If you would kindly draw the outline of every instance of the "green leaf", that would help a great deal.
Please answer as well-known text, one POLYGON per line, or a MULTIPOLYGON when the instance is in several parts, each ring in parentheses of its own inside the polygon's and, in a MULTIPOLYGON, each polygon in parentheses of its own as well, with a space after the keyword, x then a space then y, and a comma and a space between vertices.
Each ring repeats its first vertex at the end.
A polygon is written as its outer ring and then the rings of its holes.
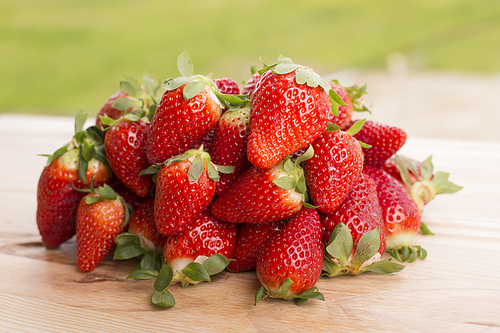
POLYGON ((281 54, 280 54, 278 58, 278 63, 281 64, 293 64, 293 61, 289 58, 281 54))
POLYGON ((117 195, 115 191, 107 184, 105 184, 101 187, 99 187, 98 192, 100 198, 106 200, 116 200, 118 196, 117 195))
POLYGON ((345 106, 346 104, 340 96, 330 87, 330 88, 331 89, 327 90, 331 99, 333 99, 336 103, 340 105, 345 106))
POLYGON ((204 267, 200 264, 196 262, 192 262, 186 266, 182 271, 182 273, 186 275, 190 280, 195 281, 204 281, 211 282, 210 276, 209 276, 204 267))
POLYGON ((209 276, 215 275, 223 271, 229 264, 231 260, 227 259, 225 256, 218 254, 214 254, 204 261, 202 265, 205 270, 209 276))
POLYGON ((152 299, 152 303, 153 303, 158 306, 164 308, 170 308, 174 306, 175 306, 175 299, 171 293, 167 290, 162 290, 164 291, 155 291, 153 294, 152 299))
POLYGON ((81 148, 79 153, 78 168, 78 174, 81 181, 85 184, 87 184, 86 172, 88 168, 88 163, 83 156, 82 150, 81 148))
POLYGON ((372 147, 372 146, 363 142, 359 140, 357 140, 357 141, 362 148, 364 148, 368 149, 372 147))
POLYGON ((218 170, 212 162, 208 159, 207 164, 207 171, 209 178, 217 182, 221 179, 220 178, 218 170))
POLYGON ((330 277, 336 276, 339 273, 342 268, 342 267, 331 260, 326 256, 324 256, 323 259, 323 264, 322 269, 325 273, 323 274, 330 277))
POLYGON ((302 67, 298 67, 295 73, 295 80, 297 84, 307 84, 307 86, 314 88, 318 86, 321 79, 317 76, 317 74, 308 69, 302 67))
POLYGON ((172 281, 173 277, 173 271, 171 267, 167 264, 163 264, 155 282, 154 287, 156 291, 160 292, 164 290, 168 287, 169 287, 172 281))
POLYGON ((340 127, 338 125, 331 122, 328 122, 327 125, 327 130, 331 132, 335 131, 339 131, 340 129, 340 127))
POLYGON ((339 105, 330 95, 331 109, 331 114, 333 114, 335 116, 339 116, 339 105))
POLYGON ((278 295, 276 295, 280 298, 286 298, 289 290, 292 284, 293 284, 293 280, 291 278, 287 277, 282 284, 278 290, 278 295))
POLYGON ((141 100, 135 98, 127 97, 120 97, 113 102, 112 107, 115 109, 122 111, 127 111, 131 108, 138 108, 142 107, 143 104, 141 100))
POLYGON ((161 269, 162 265, 162 260, 161 256, 157 253, 153 251, 148 251, 143 257, 141 260, 140 264, 140 268, 149 269, 158 271, 161 269))
POLYGON ((297 184, 297 180, 295 177, 287 176, 281 176, 273 181, 274 184, 281 188, 286 190, 290 190, 295 189, 295 188, 297 184))
POLYGON ((84 140, 83 144, 82 153, 82 157, 85 161, 89 162, 91 160, 95 153, 95 149, 94 145, 90 144, 87 140, 84 140))
POLYGON ((136 270, 135 270, 126 278, 129 279, 143 280, 148 279, 155 278, 158 276, 159 272, 154 270, 148 269, 138 269, 136 270))
POLYGON ((436 194, 452 194, 457 192, 461 190, 463 187, 457 185, 449 181, 448 180, 449 174, 444 172, 436 172, 436 173, 431 181, 431 183, 434 187, 436 192, 436 194))
POLYGON ((429 156, 426 160, 421 163, 419 167, 421 176, 423 180, 430 180, 433 174, 433 167, 432 160, 432 156, 429 156))
POLYGON ((305 177, 299 177, 295 189, 295 191, 302 194, 306 192, 306 184, 305 177))
POLYGON ((398 272, 404 269, 406 267, 405 266, 395 262, 387 260, 382 260, 374 263, 362 269, 363 272, 368 271, 374 272, 382 274, 388 274, 398 272))
POLYGON ((46 163, 47 167, 49 165, 55 160, 61 156, 68 151, 68 145, 64 145, 64 146, 56 150, 53 154, 48 157, 47 164, 46 163))
POLYGON ((332 256, 333 258, 337 258, 342 266, 347 266, 349 262, 349 257, 352 251, 353 247, 353 241, 352 236, 346 225, 340 222, 334 229, 331 234, 329 242, 326 248, 326 252, 332 256))
POLYGON ((162 86, 165 90, 171 91, 176 89, 188 83, 191 79, 188 77, 177 77, 179 78, 171 79, 167 79, 162 86))
POLYGON ((308 149, 301 155, 298 157, 297 158, 295 162, 295 165, 298 166, 303 162, 310 159, 314 156, 314 149, 312 145, 309 145, 308 149))
POLYGON ((216 165, 217 171, 220 173, 226 174, 230 174, 234 172, 234 166, 228 166, 220 165, 216 165))
POLYGON ((120 89, 127 94, 132 97, 139 97, 142 92, 141 85, 137 78, 127 74, 123 74, 123 78, 124 78, 120 83, 120 89))
POLYGON ((305 303, 307 300, 312 299, 323 300, 324 302, 324 296, 323 294, 319 292, 317 287, 313 287, 305 291, 300 294, 294 296, 294 303, 298 305, 305 303))
POLYGON ((194 65, 187 51, 183 51, 178 57, 177 62, 177 66, 178 70, 183 77, 187 77, 195 75, 194 74, 194 65))
POLYGON ((93 204, 99 201, 100 200, 98 196, 86 196, 84 199, 85 203, 89 205, 93 204))
POLYGON ((305 208, 314 209, 316 209, 320 206, 315 206, 303 200, 302 203, 305 208))
POLYGON ((81 110, 76 114, 75 119, 75 134, 83 131, 83 128, 88 116, 89 115, 82 110, 81 110))
POLYGON ((197 80, 189 81, 191 82, 187 83, 183 90, 183 96, 185 101, 187 101, 194 97, 202 92, 204 88, 209 84, 206 80, 198 79, 197 80))
POLYGON ((204 167, 204 162, 201 156, 197 155, 190 166, 189 165, 188 174, 188 178, 190 182, 195 182, 200 178, 203 173, 204 167))
POLYGON ((89 126, 85 131, 87 139, 95 146, 99 145, 103 145, 104 141, 103 133, 102 132, 98 127, 94 126, 89 126))
POLYGON ((352 136, 353 136, 359 132, 362 128, 366 120, 366 118, 355 122, 348 130, 347 133, 352 136))
POLYGON ((143 76, 143 80, 145 89, 147 94, 153 96, 155 96, 160 86, 160 80, 155 79, 150 71, 147 71, 143 76))
POLYGON ((298 176, 297 171, 296 173, 295 165, 291 159, 287 155, 283 164, 283 167, 285 171, 293 176, 298 176))
POLYGON ((257 291, 255 295, 255 301, 254 306, 257 305, 257 304, 262 298, 264 291, 265 290, 263 286, 261 286, 257 291))
POLYGON ((421 222, 420 230, 423 234, 424 235, 433 235, 435 234, 431 231, 430 230, 424 222, 421 222))
POLYGON ((356 246, 356 250, 351 263, 354 267, 359 268, 363 263, 371 258, 376 254, 380 247, 380 230, 378 226, 376 228, 362 235, 358 241, 356 246))
POLYGON ((115 250, 113 259, 118 260, 124 260, 137 257, 147 252, 146 251, 146 250, 134 242, 129 242, 122 245, 118 245, 115 250))
POLYGON ((408 246, 403 246, 401 250, 402 250, 402 260, 403 262, 407 261, 410 257, 410 251, 408 246))

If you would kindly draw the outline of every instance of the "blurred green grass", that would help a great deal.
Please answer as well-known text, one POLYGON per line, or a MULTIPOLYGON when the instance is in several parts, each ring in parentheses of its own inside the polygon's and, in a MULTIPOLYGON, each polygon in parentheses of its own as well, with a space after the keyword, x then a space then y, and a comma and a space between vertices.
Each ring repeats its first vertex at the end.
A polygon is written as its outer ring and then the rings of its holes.
POLYGON ((161 0, 92 0, 86 1, 64 0, 0 0, 0 112, 59 114, 74 115, 81 107, 94 115, 110 95, 117 91, 123 72, 139 77, 148 70, 161 79, 177 76, 176 58, 184 50, 188 50, 199 74, 213 73, 213 77, 231 77, 238 82, 248 79, 251 65, 260 65, 259 56, 271 62, 281 53, 299 63, 312 67, 322 75, 348 68, 371 70, 384 69, 388 55, 397 52, 405 55, 418 67, 425 70, 475 72, 497 75, 500 69, 500 2, 492 0, 472 1, 463 0, 351 1, 323 0, 296 1, 274 0, 214 0, 210 1, 192 0, 177 1, 161 0))

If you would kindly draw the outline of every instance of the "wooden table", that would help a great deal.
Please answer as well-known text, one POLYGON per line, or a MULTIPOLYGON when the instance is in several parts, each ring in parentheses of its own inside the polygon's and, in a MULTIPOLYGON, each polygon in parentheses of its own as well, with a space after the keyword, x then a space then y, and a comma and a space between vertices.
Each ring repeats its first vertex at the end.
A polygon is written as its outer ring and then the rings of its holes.
POLYGON ((37 181, 46 160, 36 154, 51 153, 73 136, 73 119, 63 117, 0 115, 0 302, 0 332, 76 332, 89 331, 93 332, 224 331, 253 332, 322 331, 380 331, 403 332, 411 331, 484 332, 500 331, 500 143, 410 138, 402 151, 406 155, 422 160, 432 153, 436 171, 450 171, 450 180, 465 187, 462 191, 453 195, 441 195, 427 206, 422 218, 436 235, 432 236, 417 235, 415 241, 428 250, 428 258, 408 265, 402 272, 383 276, 371 272, 353 277, 322 278, 317 285, 326 298, 325 302, 312 300, 301 306, 280 300, 267 299, 254 306, 253 299, 259 284, 254 273, 235 274, 223 272, 211 282, 185 288, 175 285, 170 288, 176 299, 176 306, 165 311, 150 304, 154 281, 124 280, 134 267, 135 262, 117 262, 109 258, 89 274, 80 273, 75 266, 76 246, 74 238, 57 250, 46 250, 41 244, 35 220, 37 181))

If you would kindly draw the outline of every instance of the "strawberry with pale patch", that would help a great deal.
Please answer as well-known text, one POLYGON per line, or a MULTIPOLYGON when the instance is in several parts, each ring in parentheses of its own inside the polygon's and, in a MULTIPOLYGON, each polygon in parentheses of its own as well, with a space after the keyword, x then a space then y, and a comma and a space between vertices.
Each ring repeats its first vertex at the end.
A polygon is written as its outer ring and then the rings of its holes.
POLYGON ((314 287, 322 272, 323 254, 323 249, 320 218, 316 210, 304 208, 291 219, 282 230, 278 231, 259 255, 256 266, 257 276, 262 285, 256 293, 255 302, 260 301, 262 297, 282 298, 288 300, 293 300, 297 304, 301 304, 310 299, 323 299, 323 295, 314 287))
POLYGON ((277 65, 268 66, 259 81, 252 96, 249 139, 248 137, 247 152, 249 161, 255 166, 262 169, 270 168, 289 155, 308 146, 323 132, 333 110, 337 110, 338 104, 345 105, 344 101, 339 97, 327 82, 309 68, 294 64, 290 59, 280 56, 277 65))

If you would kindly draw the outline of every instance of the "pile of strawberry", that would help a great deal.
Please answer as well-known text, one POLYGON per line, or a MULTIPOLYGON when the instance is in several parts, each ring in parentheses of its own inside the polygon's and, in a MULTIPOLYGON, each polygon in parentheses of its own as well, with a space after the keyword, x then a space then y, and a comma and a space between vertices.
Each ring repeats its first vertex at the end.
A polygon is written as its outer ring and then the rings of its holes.
POLYGON ((456 192, 461 188, 448 181, 448 173, 433 172, 430 158, 421 163, 396 154, 408 137, 403 129, 371 121, 352 119, 354 111, 369 111, 363 103, 364 86, 344 87, 333 81, 326 81, 310 69, 281 56, 276 63, 254 72, 241 91, 233 79, 212 79, 195 73, 190 56, 184 51, 176 61, 181 77, 166 80, 162 86, 165 90, 160 100, 155 98, 161 83, 149 74, 144 75, 142 84, 132 76, 124 76, 119 92, 110 97, 98 114, 95 125, 84 129, 87 115, 79 111, 75 121, 75 134, 69 143, 50 155, 39 180, 37 222, 44 246, 55 249, 76 234, 78 269, 83 272, 91 271, 114 251, 114 259, 138 258, 138 266, 128 277, 136 279, 155 279, 152 302, 162 307, 172 307, 176 301, 167 288, 176 280, 185 286, 211 280, 211 276, 226 269, 232 272, 255 270, 262 286, 256 293, 255 304, 263 297, 285 298, 299 304, 309 299, 324 299, 315 285, 321 276, 355 275, 367 271, 386 274, 400 271, 404 266, 381 256, 387 252, 400 261, 413 261, 426 256, 426 251, 411 241, 420 228, 426 234, 431 233, 420 220, 423 208, 436 194, 456 192))

